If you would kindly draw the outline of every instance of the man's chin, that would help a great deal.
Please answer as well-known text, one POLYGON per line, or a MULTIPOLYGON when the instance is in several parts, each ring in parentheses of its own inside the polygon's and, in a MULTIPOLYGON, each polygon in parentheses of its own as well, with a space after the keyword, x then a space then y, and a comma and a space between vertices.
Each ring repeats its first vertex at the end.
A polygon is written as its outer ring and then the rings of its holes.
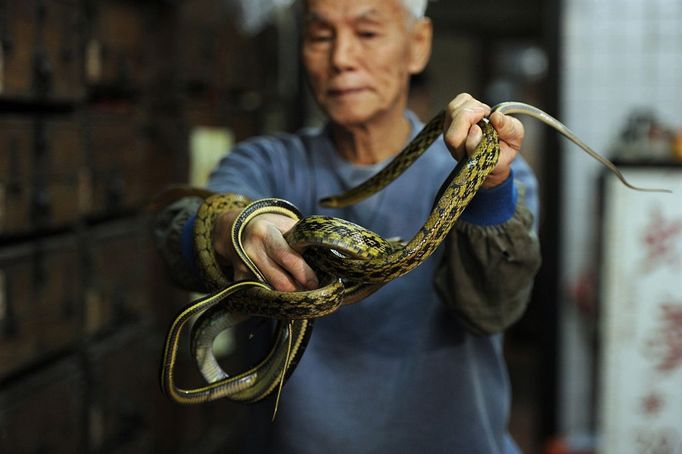
POLYGON ((327 115, 332 122, 340 126, 349 127, 358 126, 366 123, 376 116, 378 112, 368 109, 349 108, 337 109, 333 108, 327 111, 327 115))

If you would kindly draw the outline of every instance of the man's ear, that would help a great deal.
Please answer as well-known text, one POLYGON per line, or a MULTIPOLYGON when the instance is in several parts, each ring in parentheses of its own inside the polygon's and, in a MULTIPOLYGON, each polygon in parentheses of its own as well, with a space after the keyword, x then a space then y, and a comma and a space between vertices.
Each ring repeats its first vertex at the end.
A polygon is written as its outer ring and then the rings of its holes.
POLYGON ((410 74, 417 74, 423 71, 427 64, 431 55, 433 28, 431 20, 426 17, 417 19, 412 27, 410 39, 410 59, 408 67, 410 74))

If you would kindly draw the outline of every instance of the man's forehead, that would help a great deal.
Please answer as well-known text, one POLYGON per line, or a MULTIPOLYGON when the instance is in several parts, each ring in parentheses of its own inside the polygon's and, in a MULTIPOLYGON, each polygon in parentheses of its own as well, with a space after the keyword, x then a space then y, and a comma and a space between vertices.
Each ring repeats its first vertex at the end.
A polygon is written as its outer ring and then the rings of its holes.
POLYGON ((304 0, 304 9, 306 21, 329 21, 343 19, 384 19, 388 20, 402 18, 405 12, 400 0, 304 0))

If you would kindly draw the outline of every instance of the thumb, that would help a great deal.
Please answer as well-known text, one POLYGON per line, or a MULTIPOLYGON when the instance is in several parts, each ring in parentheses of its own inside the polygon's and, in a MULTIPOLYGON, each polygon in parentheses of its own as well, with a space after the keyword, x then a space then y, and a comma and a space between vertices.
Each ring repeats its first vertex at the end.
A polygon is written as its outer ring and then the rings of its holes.
POLYGON ((483 134, 482 129, 477 125, 472 125, 467 136, 465 147, 468 156, 471 156, 474 152, 476 148, 482 140, 483 134))

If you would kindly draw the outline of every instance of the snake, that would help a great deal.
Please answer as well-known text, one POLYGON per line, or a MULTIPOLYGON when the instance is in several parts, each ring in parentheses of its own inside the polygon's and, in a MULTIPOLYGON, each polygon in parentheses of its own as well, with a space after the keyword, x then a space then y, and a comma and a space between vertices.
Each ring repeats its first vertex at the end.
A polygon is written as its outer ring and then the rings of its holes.
MULTIPOLYGON (((277 391, 278 398, 284 384, 302 357, 313 328, 314 319, 328 315, 345 305, 357 302, 392 280, 404 275, 421 264, 436 250, 498 162, 500 152, 499 137, 487 117, 478 123, 483 138, 469 155, 459 160, 438 191, 431 213, 410 241, 387 240, 363 227, 342 219, 318 215, 303 217, 294 205, 282 199, 270 198, 250 202, 239 196, 220 194, 209 195, 203 190, 191 192, 205 199, 198 212, 195 227, 196 244, 206 281, 214 292, 193 302, 175 317, 167 333, 162 362, 161 387, 168 397, 181 404, 196 404, 222 398, 246 402, 258 402, 277 391), (320 287, 314 290, 291 292, 275 291, 243 249, 242 239, 245 227, 253 218, 264 213, 277 213, 298 221, 284 236, 292 248, 299 250, 318 275, 320 287), (222 369, 213 352, 213 341, 219 333, 250 318, 263 317, 277 320, 272 347, 266 357, 244 372, 231 376, 222 369), (212 255, 212 227, 216 216, 227 208, 240 208, 241 212, 234 222, 230 235, 236 252, 255 278, 231 283, 212 255), (195 318, 190 337, 190 351, 207 385, 195 388, 185 388, 177 385, 174 374, 181 335, 186 325, 195 318)), ((431 119, 415 137, 386 167, 362 184, 343 193, 323 198, 318 202, 322 207, 339 208, 356 203, 381 190, 397 178, 419 158, 442 133, 446 112, 441 111, 431 119)), ((632 185, 614 164, 592 149, 560 121, 534 106, 519 102, 505 102, 492 107, 491 112, 527 115, 544 123, 571 141, 614 174, 626 187, 639 191, 671 192, 664 189, 643 188, 632 185)))

